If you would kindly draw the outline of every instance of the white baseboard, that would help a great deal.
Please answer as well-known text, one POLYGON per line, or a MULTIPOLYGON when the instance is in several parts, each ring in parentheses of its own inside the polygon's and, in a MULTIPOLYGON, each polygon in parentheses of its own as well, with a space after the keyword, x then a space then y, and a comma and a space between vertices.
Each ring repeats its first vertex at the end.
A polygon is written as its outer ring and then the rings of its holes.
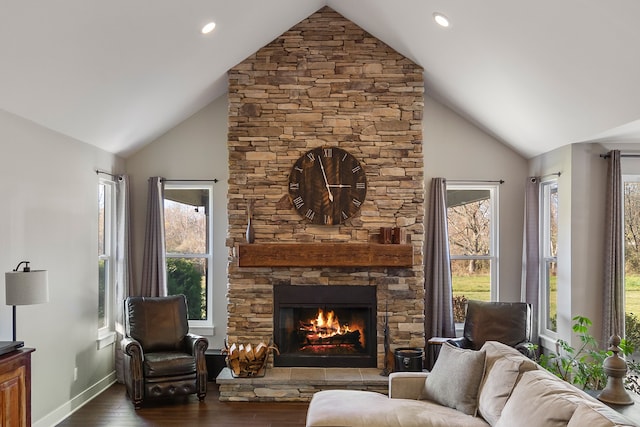
POLYGON ((42 418, 32 423, 32 427, 52 427, 56 425, 90 401, 117 381, 115 371, 78 395, 42 418))

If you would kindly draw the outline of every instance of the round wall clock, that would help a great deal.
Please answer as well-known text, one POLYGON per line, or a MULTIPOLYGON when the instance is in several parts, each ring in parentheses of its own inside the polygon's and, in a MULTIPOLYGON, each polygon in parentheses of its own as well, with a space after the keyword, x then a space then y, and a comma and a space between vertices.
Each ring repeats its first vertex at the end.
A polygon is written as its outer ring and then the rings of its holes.
POLYGON ((367 190, 367 185, 365 172, 359 161, 347 151, 336 147, 318 147, 307 152, 296 161, 289 176, 289 195, 293 205, 299 214, 314 224, 335 225, 342 223, 357 213, 365 199, 367 190))

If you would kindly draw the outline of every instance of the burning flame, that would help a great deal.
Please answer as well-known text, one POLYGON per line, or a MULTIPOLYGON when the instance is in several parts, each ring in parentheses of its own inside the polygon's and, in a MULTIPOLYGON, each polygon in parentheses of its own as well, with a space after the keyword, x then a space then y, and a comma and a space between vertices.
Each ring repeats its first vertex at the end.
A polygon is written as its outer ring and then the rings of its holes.
POLYGON ((352 332, 348 325, 341 325, 338 318, 333 311, 329 311, 326 315, 322 309, 318 309, 318 313, 316 319, 310 323, 313 325, 313 331, 321 338, 323 338, 352 332))

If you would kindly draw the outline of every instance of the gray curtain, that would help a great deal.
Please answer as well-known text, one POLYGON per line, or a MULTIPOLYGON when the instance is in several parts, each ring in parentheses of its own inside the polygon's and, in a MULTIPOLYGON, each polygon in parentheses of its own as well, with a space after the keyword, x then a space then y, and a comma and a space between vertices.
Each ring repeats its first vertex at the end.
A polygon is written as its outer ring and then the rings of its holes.
POLYGON ((617 335, 624 336, 624 301, 623 296, 624 288, 623 230, 622 197, 622 181, 619 149, 609 152, 608 160, 607 183, 607 191, 605 207, 605 250, 603 308, 603 345, 607 345, 611 335, 617 335))
POLYGON ((538 339, 539 295, 540 247, 539 244, 539 180, 537 177, 528 177, 525 187, 525 203, 524 222, 523 245, 523 269, 521 299, 525 302, 531 304, 532 308, 532 342, 536 343, 538 339))
POLYGON ((114 311, 115 317, 116 347, 115 355, 116 365, 116 374, 118 382, 124 383, 124 368, 123 355, 121 350, 120 343, 124 335, 123 300, 130 295, 130 287, 133 282, 132 277, 132 271, 130 231, 130 205, 129 178, 125 175, 120 175, 116 182, 116 234, 115 285, 115 307, 114 311))
POLYGON ((450 258, 448 235, 446 197, 446 180, 442 178, 432 178, 429 202, 425 246, 426 244, 425 271, 425 336, 427 340, 432 337, 455 337, 455 330, 453 316, 452 288, 450 258))
POLYGON ((144 296, 167 296, 166 275, 165 241, 164 218, 164 180, 160 177, 150 177, 148 183, 147 220, 145 235, 144 249, 142 271, 142 277, 140 289, 135 289, 135 295, 144 296))

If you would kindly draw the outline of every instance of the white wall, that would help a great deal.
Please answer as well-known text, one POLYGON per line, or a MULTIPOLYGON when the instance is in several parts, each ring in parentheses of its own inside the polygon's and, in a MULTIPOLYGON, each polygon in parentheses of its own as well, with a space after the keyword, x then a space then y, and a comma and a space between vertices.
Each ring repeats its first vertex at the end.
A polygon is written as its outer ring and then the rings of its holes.
POLYGON ((147 179, 153 176, 161 176, 167 179, 219 179, 214 187, 213 214, 214 218, 213 243, 214 258, 213 303, 213 314, 215 330, 215 336, 209 336, 209 348, 224 348, 223 340, 226 335, 226 310, 227 264, 228 254, 225 244, 227 225, 228 159, 227 142, 227 117, 228 111, 226 95, 224 95, 150 144, 126 159, 126 169, 131 178, 132 229, 134 261, 134 280, 141 280, 144 234, 146 221, 147 179))
MULTIPOLYGON (((0 212, 0 273, 14 269, 21 260, 30 260, 32 269, 47 269, 49 277, 50 303, 17 307, 17 338, 36 350, 32 355, 32 420, 36 426, 51 426, 90 395, 113 380, 113 345, 97 351, 97 286, 98 280, 97 257, 97 178, 95 169, 117 172, 123 171, 123 161, 111 154, 59 134, 0 110, 0 199, 3 203, 0 212), (73 370, 78 366, 78 380, 73 382, 73 370)), ((11 307, 5 305, 5 292, 0 291, 0 340, 10 340, 12 334, 11 307)), ((4 284, 4 273, 0 281, 4 284)))
POLYGON ((428 202, 432 177, 443 177, 449 180, 505 180, 499 188, 499 301, 520 301, 524 199, 524 188, 527 175, 527 159, 478 128, 451 110, 429 97, 425 97, 424 121, 424 140, 425 184, 428 202))
MULTIPOLYGON (((593 322, 592 335, 599 339, 601 335, 603 265, 604 249, 604 229, 606 170, 607 162, 599 156, 607 151, 599 144, 570 144, 530 160, 529 171, 532 176, 539 176, 558 172, 562 173, 558 180, 559 217, 558 232, 558 295, 558 338, 577 344, 577 338, 571 333, 572 317, 579 315, 589 317, 593 322)), ((555 351, 554 336, 546 340, 544 336, 542 343, 545 348, 555 351)))

